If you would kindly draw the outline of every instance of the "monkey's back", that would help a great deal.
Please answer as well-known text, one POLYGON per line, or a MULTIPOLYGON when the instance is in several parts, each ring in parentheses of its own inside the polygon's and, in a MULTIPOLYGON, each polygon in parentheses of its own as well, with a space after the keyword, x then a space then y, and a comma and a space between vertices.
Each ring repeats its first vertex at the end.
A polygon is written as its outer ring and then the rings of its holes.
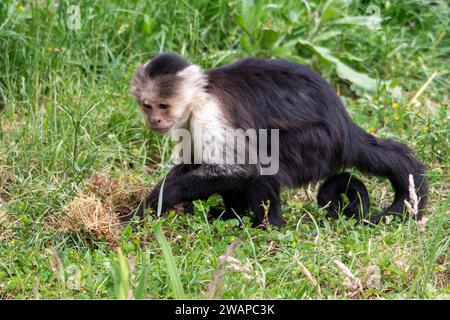
POLYGON ((339 98, 329 83, 317 73, 306 66, 282 59, 266 59, 248 58, 228 65, 207 71, 209 83, 208 90, 217 97, 221 103, 228 121, 233 128, 250 129, 279 129, 280 170, 277 176, 282 185, 300 185, 307 182, 319 180, 331 173, 338 171, 343 164, 342 153, 345 143, 350 143, 350 137, 353 124, 339 98))
POLYGON ((243 117, 234 117, 242 112, 245 119, 250 115, 257 116, 256 122, 269 128, 290 129, 294 126, 323 122, 324 120, 335 121, 331 116, 335 117, 337 110, 345 116, 347 116, 344 108, 340 100, 329 83, 309 67, 286 60, 280 59, 269 59, 247 58, 228 65, 207 71, 209 84, 208 88, 218 95, 219 99, 223 101, 223 106, 232 114, 232 118, 239 119, 243 117))

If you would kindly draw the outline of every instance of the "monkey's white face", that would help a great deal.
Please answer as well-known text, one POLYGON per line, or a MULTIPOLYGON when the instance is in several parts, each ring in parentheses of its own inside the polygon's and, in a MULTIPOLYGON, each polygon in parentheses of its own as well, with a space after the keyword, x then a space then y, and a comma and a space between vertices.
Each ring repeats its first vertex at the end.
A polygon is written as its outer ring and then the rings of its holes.
POLYGON ((174 128, 183 128, 187 126, 194 105, 192 102, 197 94, 203 91, 204 85, 206 81, 202 71, 198 66, 192 65, 182 70, 175 75, 164 75, 151 79, 145 76, 142 66, 138 66, 138 68, 132 82, 132 91, 136 98, 142 114, 149 128, 157 132, 164 133, 168 133, 174 128))
POLYGON ((143 115, 145 120, 148 127, 153 130, 160 133, 166 133, 170 131, 176 121, 171 115, 170 112, 171 106, 166 101, 153 99, 149 100, 145 99, 141 105, 140 103, 140 110, 143 115))

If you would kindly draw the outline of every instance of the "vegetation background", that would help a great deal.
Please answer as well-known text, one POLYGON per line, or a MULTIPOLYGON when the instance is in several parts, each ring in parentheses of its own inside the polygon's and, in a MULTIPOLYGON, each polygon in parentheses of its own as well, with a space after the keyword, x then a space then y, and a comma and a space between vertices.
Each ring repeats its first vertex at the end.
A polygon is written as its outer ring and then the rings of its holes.
MULTIPOLYGON (((0 298, 212 298, 350 298, 373 299, 415 298, 449 298, 449 131, 449 9, 447 1, 406 0, 392 1, 237 1, 142 1, 7 1, 0 2, 0 298), (149 217, 143 226, 101 229, 99 219, 93 225, 87 220, 77 225, 69 214, 104 213, 114 191, 120 188, 123 203, 132 203, 126 191, 139 193, 149 188, 169 167, 170 142, 146 130, 129 91, 129 81, 137 63, 144 62, 161 51, 173 51, 204 67, 215 67, 246 56, 280 57, 306 64, 318 71, 336 88, 354 121, 377 136, 394 138, 409 144, 429 167, 430 196, 426 223, 389 221, 373 227, 358 225, 352 220, 328 221, 314 200, 316 185, 283 192, 283 213, 287 221, 286 228, 261 230, 249 228, 249 217, 225 221, 208 217, 208 208, 218 201, 216 197, 196 204, 196 213, 189 216, 173 212, 160 219, 149 217)), ((381 210, 393 197, 387 181, 371 177, 362 177, 370 191, 373 210, 381 210)))

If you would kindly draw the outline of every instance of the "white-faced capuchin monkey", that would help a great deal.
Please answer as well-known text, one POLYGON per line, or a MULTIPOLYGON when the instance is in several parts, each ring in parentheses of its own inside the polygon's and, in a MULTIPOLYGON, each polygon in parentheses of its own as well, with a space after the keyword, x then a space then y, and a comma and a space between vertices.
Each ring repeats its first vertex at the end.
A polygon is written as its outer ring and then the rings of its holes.
MULTIPOLYGON (((280 228, 283 224, 280 207, 280 187, 296 187, 327 179, 319 191, 318 201, 321 206, 329 203, 328 216, 335 216, 342 203, 341 194, 345 194, 350 206, 343 210, 344 214, 376 223, 389 214, 406 218, 404 201, 409 199, 409 174, 413 176, 419 202, 417 220, 422 217, 427 195, 424 164, 419 161, 407 145, 391 140, 378 138, 364 131, 352 121, 334 90, 318 73, 303 65, 280 59, 247 58, 221 67, 205 70, 172 53, 162 53, 143 65, 139 65, 131 81, 131 90, 149 127, 156 132, 172 134, 179 128, 192 134, 192 142, 201 144, 205 139, 210 144, 223 143, 223 131, 230 129, 278 130, 278 151, 279 167, 276 173, 262 175, 260 163, 221 164, 207 159, 201 163, 183 163, 175 165, 165 177, 162 198, 162 211, 183 203, 190 207, 193 200, 206 199, 214 194, 221 194, 227 216, 244 215, 250 209, 255 215, 254 226, 262 225, 267 214, 268 222, 280 228), (345 173, 344 169, 354 167, 365 173, 388 178, 395 192, 394 202, 380 214, 369 215, 369 196, 362 182, 345 173), (197 127, 202 129, 202 142, 195 133, 197 127)), ((146 209, 156 210, 162 182, 159 182, 134 213, 142 217, 146 209)), ((268 141, 268 149, 273 149, 273 142, 268 141)))

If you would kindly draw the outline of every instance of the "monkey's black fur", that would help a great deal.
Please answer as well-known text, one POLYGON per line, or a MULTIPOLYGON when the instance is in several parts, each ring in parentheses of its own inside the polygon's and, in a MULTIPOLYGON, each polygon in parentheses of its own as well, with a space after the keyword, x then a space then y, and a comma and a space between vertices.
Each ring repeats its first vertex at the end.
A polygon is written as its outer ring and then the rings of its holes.
POLYGON ((145 72, 150 78, 154 78, 160 75, 174 75, 178 72, 182 70, 189 65, 186 61, 177 55, 173 53, 166 53, 158 56, 151 60, 150 63, 145 66, 145 72))
MULTIPOLYGON (((426 168, 413 154, 412 150, 405 144, 391 140, 378 138, 366 132, 353 122, 332 87, 316 72, 305 66, 285 60, 248 58, 225 66, 204 71, 208 80, 207 92, 218 99, 228 121, 234 128, 251 129, 279 129, 279 172, 275 175, 260 175, 250 166, 233 174, 204 174, 210 170, 216 170, 210 165, 181 165, 174 168, 166 178, 164 190, 163 210, 175 204, 209 197, 216 192, 222 195, 227 212, 234 210, 237 214, 242 214, 249 208, 256 214, 254 225, 262 224, 266 209, 260 204, 269 202, 268 221, 277 226, 282 226, 279 191, 281 187, 294 187, 328 178, 346 168, 355 167, 362 172, 388 178, 395 190, 394 202, 380 214, 370 218, 375 223, 386 215, 404 216, 404 200, 409 200, 408 185, 408 174, 413 175, 419 201, 419 213, 415 218, 420 219, 426 202, 427 190, 424 174, 426 168)), ((147 66, 149 74, 160 71, 152 70, 152 63, 161 70, 176 69, 183 65, 177 57, 167 55, 155 59, 147 66)), ((159 184, 138 209, 138 214, 142 214, 145 207, 156 208, 160 188, 159 184)), ((334 186, 335 193, 322 190, 320 201, 335 201, 341 187, 334 186)), ((351 190, 368 193, 354 178, 351 190)), ((329 182, 334 183, 345 180, 344 175, 329 182)), ((364 211, 369 206, 363 203, 364 211)), ((351 201, 356 196, 350 195, 351 201)), ((326 183, 325 190, 329 190, 326 183)))
POLYGON ((347 172, 344 172, 330 177, 322 184, 318 192, 317 199, 319 206, 326 207, 328 218, 337 218, 341 213, 347 217, 351 218, 353 217, 359 220, 365 219, 370 210, 370 200, 368 192, 362 181, 356 178, 347 172), (342 196, 345 195, 346 199, 342 196))

